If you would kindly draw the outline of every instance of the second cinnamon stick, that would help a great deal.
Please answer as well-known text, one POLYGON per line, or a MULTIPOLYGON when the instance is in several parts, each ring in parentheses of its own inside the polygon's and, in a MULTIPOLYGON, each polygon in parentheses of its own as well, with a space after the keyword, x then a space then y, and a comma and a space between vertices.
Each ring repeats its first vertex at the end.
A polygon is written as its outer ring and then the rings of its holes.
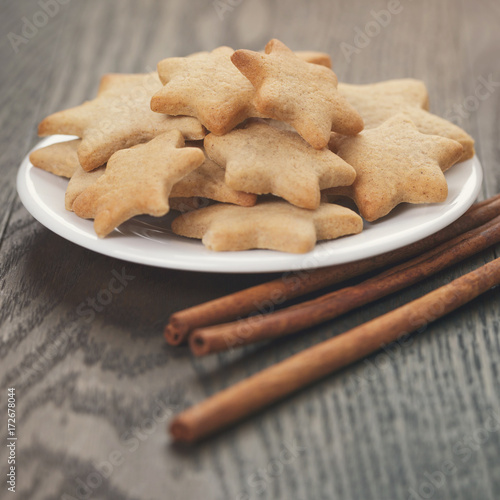
POLYGON ((482 226, 470 231, 424 254, 357 285, 341 289, 318 298, 271 314, 252 317, 235 322, 195 329, 190 338, 190 346, 193 353, 200 356, 290 334, 334 318, 349 311, 407 287, 480 251, 500 241, 500 216, 482 226))
POLYGON ((454 310, 500 283, 500 258, 491 262, 414 301, 359 326, 349 331, 313 346, 222 391, 179 414, 170 424, 170 432, 175 441, 193 442, 203 438, 261 409, 311 383, 376 351, 384 346, 454 310))
POLYGON ((280 304, 294 298, 346 280, 385 266, 394 264, 422 253, 450 239, 455 236, 487 222, 500 213, 500 194, 471 207, 466 213, 454 222, 440 231, 414 243, 393 251, 370 258, 351 263, 331 266, 310 271, 302 271, 286 273, 280 278, 207 302, 173 313, 164 332, 167 342, 173 345, 178 345, 184 342, 193 329, 226 322, 242 317, 263 306, 280 304))

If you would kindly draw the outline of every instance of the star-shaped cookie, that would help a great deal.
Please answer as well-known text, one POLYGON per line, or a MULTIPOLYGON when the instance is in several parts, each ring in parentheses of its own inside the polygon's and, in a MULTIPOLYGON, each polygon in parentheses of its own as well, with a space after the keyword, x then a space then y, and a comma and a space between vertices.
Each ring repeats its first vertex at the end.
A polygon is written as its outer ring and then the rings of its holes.
POLYGON ((76 107, 55 113, 44 119, 39 126, 38 133, 42 136, 54 134, 70 134, 83 138, 78 151, 78 158, 83 169, 89 171, 104 164, 114 152, 150 140, 163 132, 176 129, 181 131, 186 138, 195 140, 203 138, 205 134, 202 125, 193 117, 175 117, 153 113, 150 108, 150 99, 154 92, 161 88, 161 83, 155 73, 148 74, 120 75, 109 75, 102 80, 98 96, 93 100, 76 107))
POLYGON ((315 211, 299 208, 282 201, 263 201, 252 207, 242 207, 225 204, 217 204, 184 214, 172 221, 172 231, 182 236, 201 239, 204 245, 212 251, 234 251, 258 248, 275 250, 294 253, 306 253, 313 249, 317 240, 333 239, 342 236, 361 232, 363 224, 361 218, 354 212, 338 205, 323 203, 315 211))
POLYGON ((184 139, 177 129, 157 136, 148 143, 117 151, 108 161, 105 172, 98 180, 75 199, 72 209, 79 217, 94 218, 94 229, 99 237, 104 237, 123 222, 139 214, 148 214, 154 216, 164 216, 169 210, 168 198, 173 185, 204 162, 205 156, 199 148, 184 148, 184 139))
POLYGON ((70 178, 65 195, 65 208, 71 212, 73 203, 77 196, 97 181, 97 180, 104 172, 105 166, 100 167, 90 172, 83 171, 78 159, 77 151, 81 143, 81 139, 76 139, 68 141, 56 143, 43 148, 37 149, 30 154, 30 160, 33 165, 37 167, 62 177, 70 178))
POLYGON ((204 126, 214 134, 221 135, 230 131, 238 124, 250 116, 260 116, 256 111, 253 105, 254 89, 250 83, 237 69, 231 62, 231 55, 235 52, 231 48, 222 46, 210 52, 197 53, 187 57, 180 57, 164 59, 158 63, 158 73, 164 87, 151 98, 151 109, 159 113, 167 113, 171 115, 187 115, 197 117, 204 126))
MULTIPOLYGON (((64 177, 70 177, 65 196, 65 208, 71 211, 74 200, 84 191, 91 186, 104 174, 106 166, 102 166, 89 172, 83 170, 78 160, 77 151, 82 139, 78 139, 70 141, 58 143, 37 150, 32 153, 32 163, 38 167, 64 177)), ((188 174, 173 186, 170 197, 183 198, 206 198, 225 203, 232 203, 243 206, 253 206, 256 201, 256 195, 231 189, 224 181, 224 170, 207 157, 202 165, 188 174)), ((195 142, 186 143, 186 147, 198 147, 203 151, 202 146, 195 142)))
POLYGON ((357 136, 351 137, 337 135, 332 138, 333 146, 338 155, 355 168, 357 174, 354 183, 347 188, 335 189, 327 191, 336 194, 345 194, 353 198, 362 216, 369 221, 373 221, 388 214, 394 207, 403 202, 416 203, 435 203, 444 201, 447 196, 447 182, 442 172, 458 161, 462 154, 463 147, 454 140, 420 133, 412 122, 403 115, 396 115, 378 127, 364 131, 357 136))
POLYGON ((332 64, 330 56, 326 53, 313 51, 295 51, 294 53, 301 59, 309 63, 316 64, 324 66, 328 68, 332 68, 332 64))
POLYGON ((462 144, 464 150, 460 162, 474 156, 474 140, 462 129, 456 125, 438 116, 428 112, 428 95, 423 82, 411 79, 398 79, 373 84, 357 85, 339 83, 338 90, 362 116, 366 129, 377 127, 392 116, 402 113, 413 122, 422 133, 450 138, 462 144))
POLYGON ((397 114, 400 109, 405 106, 413 106, 428 110, 429 108, 429 98, 427 89, 425 83, 420 80, 409 78, 395 79, 368 84, 350 84, 339 81, 338 90, 354 107, 358 106, 365 122, 365 129, 380 125, 380 106, 391 110, 393 114, 397 114))
POLYGON ((337 92, 337 78, 331 69, 324 66, 305 62, 279 40, 272 39, 267 45, 264 54, 247 50, 238 50, 232 55, 231 59, 235 65, 250 81, 256 89, 255 108, 265 117, 283 121, 293 126, 302 137, 316 149, 323 149, 328 143, 331 131, 349 135, 358 134, 363 128, 363 121, 358 112, 337 92))
POLYGON ((243 206, 251 206, 255 205, 257 198, 255 194, 248 193, 232 189, 226 184, 224 179, 225 173, 223 169, 213 161, 207 157, 202 165, 187 175, 173 186, 170 197, 183 198, 200 197, 227 203, 231 203, 243 206))
MULTIPOLYGON (((307 51, 293 51, 297 56, 306 62, 325 66, 332 69, 332 63, 329 54, 323 52, 311 51, 307 51)), ((209 54, 209 52, 205 51, 191 54, 186 57, 190 57, 202 54, 209 54)), ((262 50, 261 53, 265 53, 262 50)))
POLYGON ((205 149, 211 159, 226 169, 225 180, 227 185, 235 190, 258 194, 273 194, 282 198, 299 207, 311 209, 317 208, 320 203, 320 190, 335 186, 346 186, 353 182, 356 174, 353 168, 326 148, 319 150, 314 149, 296 133, 277 129, 260 120, 249 123, 246 128, 236 129, 223 136, 208 135, 205 139, 205 149))
POLYGON ((77 149, 81 141, 78 139, 53 144, 36 150, 31 153, 29 157, 31 163, 36 167, 62 177, 71 178, 79 165, 77 154, 77 149))
POLYGON ((106 166, 102 166, 89 172, 83 170, 79 164, 70 180, 66 189, 65 196, 65 206, 66 210, 71 211, 73 210, 73 204, 77 197, 96 183, 99 178, 105 173, 106 166))

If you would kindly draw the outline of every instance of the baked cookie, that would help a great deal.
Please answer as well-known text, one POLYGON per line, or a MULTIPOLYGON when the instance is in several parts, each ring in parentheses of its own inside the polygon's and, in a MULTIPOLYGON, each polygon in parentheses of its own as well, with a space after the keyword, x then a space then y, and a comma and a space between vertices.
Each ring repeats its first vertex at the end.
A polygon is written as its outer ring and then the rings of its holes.
POLYGON ((244 206, 254 206, 258 197, 254 194, 248 193, 233 189, 224 182, 225 170, 207 157, 202 165, 187 175, 173 186, 170 196, 172 198, 207 198, 216 201, 244 206))
POLYGON ((227 133, 249 116, 261 116, 256 111, 253 105, 254 89, 250 83, 231 62, 231 55, 235 52, 230 47, 220 47, 210 52, 200 52, 187 57, 168 58, 158 63, 158 73, 164 86, 151 98, 151 109, 159 113, 166 113, 172 115, 187 115, 195 117, 210 131, 215 134, 220 135, 227 133))
POLYGON ((104 237, 123 222, 139 214, 148 214, 154 216, 164 216, 169 210, 168 198, 173 185, 203 163, 206 158, 200 148, 185 148, 183 136, 177 129, 160 135, 147 143, 118 151, 109 159, 105 172, 101 177, 74 200, 72 208, 77 215, 86 218, 94 218, 94 229, 99 237, 104 237))
POLYGON ((79 162, 84 170, 89 171, 104 164, 114 152, 145 142, 162 133, 171 130, 180 130, 186 139, 203 139, 205 133, 199 121, 192 117, 175 117, 157 114, 150 110, 150 99, 154 92, 162 86, 156 74, 152 74, 116 75, 108 75, 103 78, 98 96, 93 100, 76 107, 55 113, 44 119, 39 125, 38 132, 41 136, 56 134, 71 134, 82 138, 78 153, 79 162))
POLYGON ((347 188, 327 190, 327 193, 348 195, 353 198, 363 218, 371 222, 388 214, 394 207, 403 202, 414 203, 433 203, 442 202, 446 199, 448 190, 443 172, 460 159, 463 149, 459 143, 450 139, 420 133, 410 119, 400 114, 391 118, 378 127, 364 131, 357 136, 351 137, 337 135, 332 138, 333 146, 338 155, 355 168, 356 178, 353 184, 347 188))
POLYGON ((264 54, 247 50, 238 50, 232 55, 231 59, 235 65, 250 81, 256 89, 255 104, 257 111, 265 117, 283 121, 293 126, 304 139, 316 149, 321 149, 327 146, 331 131, 349 135, 358 134, 363 128, 363 120, 357 112, 337 91, 337 78, 331 69, 320 65, 307 63, 301 59, 279 40, 273 39, 267 45, 264 54))
POLYGON ((377 127, 392 116, 401 113, 411 120, 422 133, 450 138, 462 144, 464 150, 460 161, 474 157, 474 140, 462 129, 456 125, 438 116, 428 112, 428 95, 424 83, 418 80, 410 79, 400 79, 364 85, 356 85, 339 83, 338 90, 354 108, 358 110, 364 121, 365 129, 377 127))
MULTIPOLYGON (((237 191, 227 186, 224 180, 224 170, 207 157, 202 165, 187 175, 174 185, 170 196, 178 198, 207 198, 221 202, 233 203, 244 206, 253 206, 256 201, 256 195, 237 191)), ((105 173, 105 165, 88 172, 84 171, 78 161, 77 152, 81 139, 55 144, 39 150, 42 154, 36 155, 35 159, 42 158, 43 162, 39 161, 43 168, 49 171, 56 169, 62 176, 71 177, 66 190, 65 199, 65 208, 71 211, 74 200, 84 191, 96 182, 99 177, 105 173)), ((187 143, 186 147, 203 147, 195 143, 187 143)))
POLYGON ((338 87, 338 91, 357 109, 359 108, 365 122, 365 128, 373 128, 374 123, 378 126, 380 119, 380 106, 391 110, 393 115, 398 113, 401 108, 407 105, 429 110, 429 98, 427 89, 425 83, 420 80, 409 78, 395 79, 375 83, 358 85, 339 82, 338 87))
POLYGON ((330 56, 327 53, 311 51, 295 51, 295 53, 298 57, 306 62, 320 65, 324 66, 328 68, 332 68, 332 64, 330 56))
POLYGON ((79 195, 96 183, 99 178, 105 173, 105 166, 102 166, 89 172, 82 169, 80 165, 78 165, 73 175, 69 181, 65 194, 65 206, 66 210, 71 211, 73 210, 73 203, 79 195))
POLYGON ((29 157, 30 162, 36 167, 62 177, 71 178, 79 166, 77 154, 77 149, 81 142, 79 139, 67 141, 53 144, 36 150, 31 153, 29 157))
POLYGON ((172 231, 178 235, 200 239, 208 249, 216 251, 236 251, 257 248, 275 250, 294 253, 306 253, 313 249, 317 241, 337 238, 342 236, 361 232, 363 224, 361 218, 354 212, 338 205, 323 203, 315 210, 302 209, 285 202, 272 200, 261 202, 251 208, 225 204, 217 204, 181 215, 172 222, 172 231))
POLYGON ((223 136, 208 135, 204 142, 207 155, 214 161, 226 169, 225 181, 228 186, 235 190, 258 194, 273 194, 282 198, 299 207, 311 209, 317 208, 320 203, 320 190, 330 187, 350 185, 355 179, 355 170, 344 161, 326 148, 319 150, 314 149, 295 132, 279 130, 261 121, 252 121, 244 128, 236 129, 223 136))

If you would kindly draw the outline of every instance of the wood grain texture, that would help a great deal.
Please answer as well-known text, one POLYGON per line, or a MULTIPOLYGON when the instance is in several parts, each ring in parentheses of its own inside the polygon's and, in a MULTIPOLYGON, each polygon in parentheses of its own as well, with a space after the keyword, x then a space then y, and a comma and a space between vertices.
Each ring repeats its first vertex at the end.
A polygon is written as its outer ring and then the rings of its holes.
MULTIPOLYGON (((399 77, 421 78, 428 84, 433 112, 450 118, 461 105, 460 125, 474 136, 485 173, 482 197, 500 192, 499 106, 500 87, 493 85, 490 95, 473 107, 473 99, 480 77, 499 83, 500 8, 497 1, 401 0, 401 10, 349 58, 342 50, 342 43, 356 44, 354 38, 389 1, 219 1, 94 0, 66 2, 16 53, 7 34, 21 34, 24 17, 31 21, 42 5, 33 0, 1 3, 0 79, 1 163, 3 178, 0 188, 0 410, 6 421, 6 387, 16 387, 18 416, 18 498, 36 500, 83 498, 114 500, 205 499, 410 499, 413 488, 423 499, 497 499, 500 495, 500 384, 499 297, 498 288, 414 336, 411 344, 356 364, 194 448, 173 447, 164 429, 173 413, 289 355, 406 302, 499 255, 497 247, 404 292, 287 339, 203 359, 194 359, 185 348, 168 348, 160 334, 170 312, 271 278, 264 275, 214 275, 156 269, 122 262, 84 250, 46 230, 25 211, 15 192, 15 176, 22 157, 37 143, 36 126, 45 115, 92 98, 103 72, 148 72, 164 57, 211 49, 222 44, 259 50, 273 36, 295 48, 330 52, 339 80, 360 83, 399 77), (126 287, 92 317, 77 307, 106 289, 114 271, 129 276, 126 287), (213 5, 227 6, 221 19, 213 5), (491 411, 499 420, 495 429, 491 411)), ((0 471, 6 471, 6 447, 0 446, 0 471)), ((0 498, 7 498, 6 484, 1 483, 0 498)))

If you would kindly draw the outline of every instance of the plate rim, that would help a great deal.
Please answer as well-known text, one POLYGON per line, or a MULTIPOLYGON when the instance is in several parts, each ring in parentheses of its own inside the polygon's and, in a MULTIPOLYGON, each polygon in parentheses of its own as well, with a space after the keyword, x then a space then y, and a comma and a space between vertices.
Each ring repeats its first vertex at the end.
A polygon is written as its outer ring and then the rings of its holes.
MULTIPOLYGON (((476 155, 471 159, 471 174, 475 179, 475 183, 468 193, 461 192, 460 196, 465 197, 466 201, 452 206, 439 217, 437 227, 431 230, 425 225, 419 227, 409 235, 399 235, 399 241, 388 246, 386 242, 376 241, 368 255, 364 252, 351 252, 352 258, 331 261, 330 245, 338 240, 319 242, 311 252, 304 254, 293 254, 268 250, 249 250, 241 252, 212 252, 207 249, 208 264, 198 258, 192 259, 162 259, 137 253, 129 248, 118 248, 113 244, 109 245, 108 240, 102 239, 67 223, 61 216, 53 217, 48 214, 49 209, 46 203, 41 207, 36 198, 41 198, 29 176, 31 169, 36 169, 28 159, 31 152, 45 146, 74 139, 74 136, 53 135, 43 139, 34 146, 23 159, 18 170, 16 184, 18 194, 24 206, 35 219, 52 232, 73 243, 92 251, 128 262, 163 268, 199 272, 241 274, 264 273, 274 273, 314 269, 339 264, 358 261, 363 258, 376 256, 412 243, 438 231, 458 218, 473 204, 481 189, 483 178, 483 170, 480 162, 476 155), (262 254, 274 256, 268 262, 260 260, 257 268, 253 259, 244 262, 250 252, 253 256, 262 254), (237 262, 231 262, 228 256, 237 257, 237 262), (241 267, 249 264, 250 270, 241 267), (283 257, 275 258, 276 254, 283 257)), ((408 209, 419 209, 420 205, 413 205, 408 209)), ((202 246, 201 240, 193 242, 202 246)), ((382 219, 378 225, 387 221, 382 219)), ((431 204, 422 204, 423 208, 431 204)), ((345 238, 354 238, 355 234, 345 238)))

